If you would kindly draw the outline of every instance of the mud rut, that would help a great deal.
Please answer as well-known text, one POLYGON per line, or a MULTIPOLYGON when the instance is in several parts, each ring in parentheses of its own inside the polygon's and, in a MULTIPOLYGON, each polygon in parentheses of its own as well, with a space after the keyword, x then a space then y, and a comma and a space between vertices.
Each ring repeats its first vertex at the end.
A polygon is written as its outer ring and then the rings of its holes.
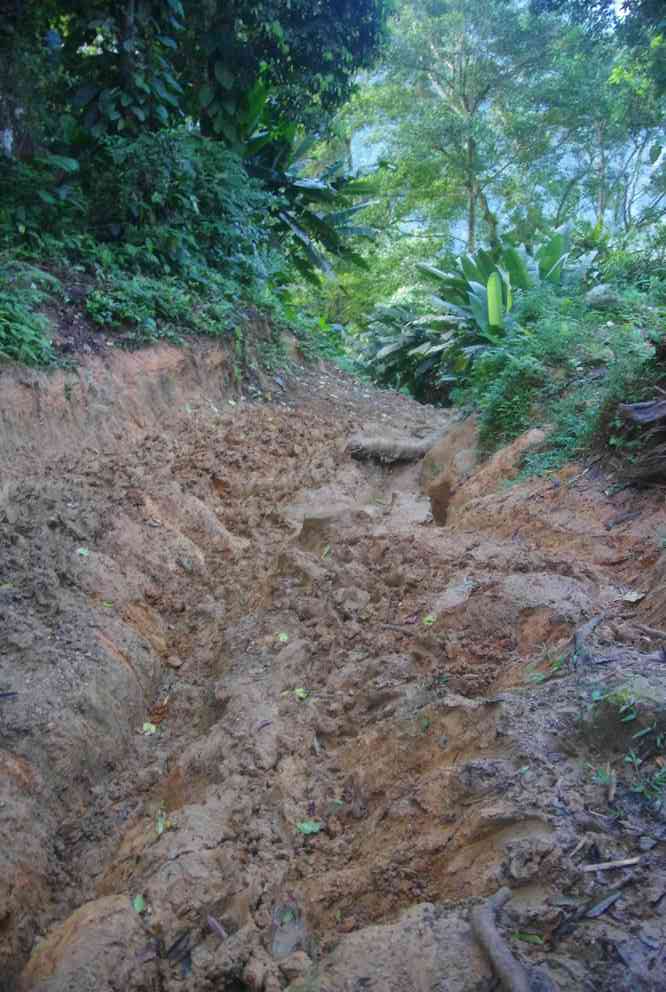
POLYGON ((372 393, 335 372, 302 375, 283 405, 242 405, 221 414, 202 401, 161 433, 145 433, 138 444, 76 450, 33 471, 21 465, 0 491, 0 692, 18 692, 0 699, 0 989, 51 992, 302 989, 323 992, 481 992, 501 987, 469 926, 470 907, 507 884, 514 895, 499 920, 514 955, 532 968, 532 988, 656 990, 666 988, 666 821, 620 777, 614 798, 590 771, 612 759, 620 770, 629 736, 614 712, 588 706, 594 693, 639 678, 651 693, 650 721, 660 721, 665 669, 653 629, 659 625, 663 584, 653 531, 664 515, 661 497, 640 496, 642 518, 608 531, 602 523, 630 505, 573 469, 555 484, 541 480, 506 489, 520 444, 480 469, 471 468, 467 434, 441 414, 396 396, 372 393), (419 444, 432 432, 446 435, 424 462, 389 465, 350 458, 349 437, 360 429, 370 436, 419 444), (447 526, 435 526, 422 484, 446 466, 447 526), (583 643, 574 636, 592 618, 602 621, 583 643), (626 867, 583 871, 588 865, 629 859, 626 867), (641 583, 647 599, 629 603, 626 591, 641 583), (559 673, 548 666, 553 656, 571 660, 559 673), (549 678, 529 681, 530 664, 549 678))

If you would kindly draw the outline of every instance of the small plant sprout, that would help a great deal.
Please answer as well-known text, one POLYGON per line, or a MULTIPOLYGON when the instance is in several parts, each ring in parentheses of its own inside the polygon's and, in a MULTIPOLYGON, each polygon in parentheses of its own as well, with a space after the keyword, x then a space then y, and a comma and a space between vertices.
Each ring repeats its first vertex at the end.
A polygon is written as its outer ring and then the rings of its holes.
POLYGON ((156 816, 155 823, 155 827, 158 838, 165 832, 173 828, 173 825, 167 814, 163 802, 156 816))
POLYGON ((545 943, 544 937, 538 933, 517 931, 513 935, 516 939, 526 943, 540 946, 545 943))
POLYGON ((318 821, 309 819, 307 820, 303 820, 296 824, 296 829, 302 834, 306 836, 318 834, 322 829, 322 824, 318 821))
POLYGON ((538 670, 533 666, 527 677, 528 681, 534 684, 540 685, 559 675, 565 669, 567 661, 567 657, 561 657, 548 662, 545 670, 538 670))
POLYGON ((609 786, 613 780, 612 773, 608 768, 598 767, 596 768, 590 764, 588 767, 593 771, 592 781, 596 784, 604 786, 609 786))

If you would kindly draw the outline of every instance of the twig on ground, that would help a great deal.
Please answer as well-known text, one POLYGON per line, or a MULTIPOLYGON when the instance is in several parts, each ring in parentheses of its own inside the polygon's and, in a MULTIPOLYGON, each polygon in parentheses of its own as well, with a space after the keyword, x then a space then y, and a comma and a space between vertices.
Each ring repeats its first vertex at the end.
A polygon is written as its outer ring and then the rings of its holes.
POLYGON ((601 871, 614 869, 633 866, 640 862, 640 856, 628 859, 620 860, 582 866, 580 870, 584 872, 601 871))
POLYGON ((666 632, 662 630, 654 628, 638 623, 634 624, 634 627, 640 632, 650 637, 659 638, 666 640, 666 632))

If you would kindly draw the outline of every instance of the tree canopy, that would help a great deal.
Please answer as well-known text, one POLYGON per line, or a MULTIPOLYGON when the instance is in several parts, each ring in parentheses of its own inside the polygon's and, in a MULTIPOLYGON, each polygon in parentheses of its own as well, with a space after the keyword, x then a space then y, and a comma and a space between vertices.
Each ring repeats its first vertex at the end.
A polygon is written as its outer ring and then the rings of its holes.
POLYGON ((312 121, 340 105, 349 94, 357 70, 368 63, 378 47, 388 5, 382 0, 263 0, 254 4, 243 0, 126 0, 125 4, 102 0, 6 0, 0 34, 0 47, 5 73, 0 110, 3 126, 15 128, 18 145, 29 124, 23 103, 41 101, 41 124, 53 124, 71 113, 95 138, 104 133, 138 133, 185 118, 197 121, 209 132, 225 136, 242 100, 260 77, 271 89, 274 102, 291 119, 312 121), (34 83, 34 70, 38 65, 40 80, 48 74, 56 85, 41 95, 34 83))

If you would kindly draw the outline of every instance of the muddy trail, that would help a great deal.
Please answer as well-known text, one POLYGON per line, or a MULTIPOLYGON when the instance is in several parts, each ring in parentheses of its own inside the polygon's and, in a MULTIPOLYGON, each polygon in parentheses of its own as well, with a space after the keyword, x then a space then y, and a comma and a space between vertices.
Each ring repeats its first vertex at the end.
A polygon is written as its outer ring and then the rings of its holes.
POLYGON ((494 990, 657 990, 666 988, 666 814, 658 799, 666 774, 666 561, 664 492, 617 488, 597 467, 570 466, 557 477, 514 484, 521 449, 542 439, 535 431, 482 465, 476 461, 474 425, 390 393, 374 391, 331 368, 293 367, 252 403, 231 393, 210 354, 195 375, 185 375, 170 350, 134 359, 131 373, 85 371, 79 408, 56 376, 35 401, 35 380, 5 383, 0 501, 0 989, 4 992, 279 992, 490 992, 494 990), (509 955, 511 975, 490 960, 496 939, 509 955))

